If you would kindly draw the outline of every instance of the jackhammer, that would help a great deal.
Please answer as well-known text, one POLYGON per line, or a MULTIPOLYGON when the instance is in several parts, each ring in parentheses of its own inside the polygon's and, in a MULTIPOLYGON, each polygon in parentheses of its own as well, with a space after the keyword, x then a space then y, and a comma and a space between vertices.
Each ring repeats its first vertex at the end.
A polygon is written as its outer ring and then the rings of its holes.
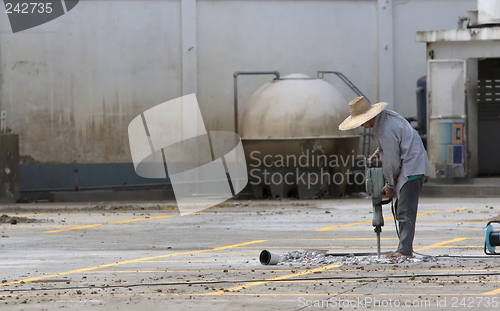
POLYGON ((372 200, 373 210, 372 227, 373 225, 377 238, 377 255, 380 259, 380 234, 384 225, 384 220, 382 212, 382 205, 389 204, 392 200, 392 198, 383 201, 383 197, 386 193, 382 190, 385 184, 382 168, 378 160, 373 162, 369 159, 365 159, 365 166, 366 188, 367 194, 371 196, 372 200))

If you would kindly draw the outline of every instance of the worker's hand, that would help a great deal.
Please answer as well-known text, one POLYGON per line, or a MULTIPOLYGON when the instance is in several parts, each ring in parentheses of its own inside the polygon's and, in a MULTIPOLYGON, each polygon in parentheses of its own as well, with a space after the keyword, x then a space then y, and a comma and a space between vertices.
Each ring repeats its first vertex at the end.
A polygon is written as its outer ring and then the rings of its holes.
POLYGON ((379 167, 380 163, 380 157, 379 153, 375 152, 370 156, 369 161, 369 166, 379 167))
POLYGON ((379 157, 379 154, 376 152, 374 152, 370 157, 370 161, 374 161, 376 158, 378 161, 379 157))
POLYGON ((386 186, 384 186, 382 190, 384 194, 385 191, 385 193, 384 197, 386 198, 390 198, 394 196, 394 189, 390 187, 389 188, 386 184, 386 186))

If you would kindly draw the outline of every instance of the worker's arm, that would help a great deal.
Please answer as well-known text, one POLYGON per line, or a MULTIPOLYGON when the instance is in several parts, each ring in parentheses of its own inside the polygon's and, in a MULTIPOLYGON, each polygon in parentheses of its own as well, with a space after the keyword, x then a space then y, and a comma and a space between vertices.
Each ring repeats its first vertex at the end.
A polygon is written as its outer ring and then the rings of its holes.
POLYGON ((382 154, 383 170, 384 176, 386 180, 386 184, 383 190, 384 190, 386 194, 385 197, 390 197, 394 196, 395 190, 395 186, 401 169, 400 164, 401 166, 400 144, 397 137, 394 135, 380 135, 379 138, 379 142, 382 146, 379 148, 383 150, 382 154))
POLYGON ((371 161, 375 160, 376 159, 380 158, 380 154, 381 150, 380 147, 378 147, 375 152, 371 155, 370 160, 371 161))

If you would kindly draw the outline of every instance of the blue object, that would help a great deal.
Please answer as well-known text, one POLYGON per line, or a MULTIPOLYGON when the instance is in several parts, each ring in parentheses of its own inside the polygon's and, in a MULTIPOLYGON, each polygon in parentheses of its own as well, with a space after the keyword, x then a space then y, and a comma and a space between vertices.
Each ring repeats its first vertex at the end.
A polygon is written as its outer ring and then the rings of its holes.
POLYGON ((408 181, 412 181, 417 179, 423 176, 423 174, 418 174, 420 175, 412 175, 408 176, 408 181))
POLYGON ((500 253, 495 252, 495 250, 496 246, 500 246, 500 233, 493 230, 493 225, 492 227, 491 223, 496 223, 500 224, 500 221, 491 221, 487 223, 485 238, 484 252, 488 255, 500 255, 500 253))
POLYGON ((490 240, 490 233, 493 232, 493 227, 490 225, 488 225, 486 229, 486 233, 485 240, 486 247, 490 253, 495 253, 495 249, 496 247, 491 245, 490 240))
POLYGON ((463 162, 462 156, 463 154, 463 146, 461 145, 457 146, 453 146, 453 163, 456 164, 462 164, 463 162))

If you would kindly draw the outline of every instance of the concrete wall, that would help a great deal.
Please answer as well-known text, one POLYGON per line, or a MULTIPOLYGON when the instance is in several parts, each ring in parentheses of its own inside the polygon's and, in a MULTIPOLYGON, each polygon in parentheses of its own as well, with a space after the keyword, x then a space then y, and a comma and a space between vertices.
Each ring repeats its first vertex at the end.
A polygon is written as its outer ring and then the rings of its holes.
POLYGON ((397 112, 406 117, 412 116, 416 116, 416 81, 421 77, 426 75, 426 47, 425 43, 415 42, 415 35, 417 31, 454 29, 457 28, 458 16, 467 16, 467 9, 477 9, 477 0, 455 0, 451 1, 447 0, 418 0, 414 1, 400 0, 393 0, 394 32, 394 107, 397 112))
POLYGON ((11 34, 6 14, 0 14, 0 59, 1 63, 0 104, 2 109, 7 111, 9 126, 20 135, 20 151, 24 163, 104 163, 131 162, 130 150, 128 146, 127 125, 133 118, 144 110, 167 100, 181 95, 180 1, 81 1, 72 11, 53 21, 23 32, 11 34))
MULTIPOLYGON (((478 150, 487 150, 495 155, 497 153, 491 150, 498 149, 496 141, 499 134, 492 132, 493 127, 487 128, 488 134, 492 133, 491 139, 487 140, 486 144, 479 146, 479 141, 478 136, 481 128, 483 131, 486 123, 478 123, 478 103, 477 99, 478 59, 495 58, 500 58, 500 45, 497 40, 489 40, 487 41, 441 41, 428 43, 427 49, 433 51, 434 59, 463 59, 467 61, 467 73, 469 80, 467 84, 468 88, 467 93, 468 97, 467 116, 467 135, 468 150, 470 153, 468 172, 468 177, 476 177, 479 173, 479 161, 481 156, 478 150)), ((493 160, 489 167, 496 167, 493 160)), ((494 122, 492 126, 498 126, 498 122, 494 122)), ((489 166, 483 162, 482 166, 489 166)), ((490 161, 492 159, 487 157, 490 161)))
MULTIPOLYGON (((20 152, 24 163, 44 164, 79 163, 131 163, 127 134, 128 123, 141 112, 160 103, 196 91, 207 129, 212 130, 233 130, 233 72, 245 70, 279 70, 282 74, 299 73, 315 76, 318 70, 333 70, 343 72, 372 101, 388 101, 393 109, 405 116, 416 116, 415 82, 425 74, 425 44, 415 42, 416 30, 456 29, 458 16, 466 15, 467 8, 476 8, 476 0, 311 0, 295 1, 273 0, 264 1, 250 0, 130 0, 126 1, 82 1, 70 12, 44 25, 15 34, 11 33, 6 14, 0 14, 0 108, 8 112, 9 124, 20 137, 20 152)), ((272 77, 239 77, 240 105, 262 84, 272 77)), ((349 99, 356 96, 335 76, 325 77, 349 99)))
MULTIPOLYGON (((203 0, 198 2, 198 95, 204 115, 209 115, 207 127, 233 130, 233 75, 234 71, 278 70, 281 74, 300 73, 315 77, 318 70, 332 70, 341 71, 350 79, 371 99, 375 100, 377 82, 373 77, 377 69, 377 54, 373 50, 377 44, 376 19, 376 1, 219 1, 203 0), (364 18, 353 18, 353 14, 364 18)), ((242 75, 239 79, 239 111, 250 96, 259 86, 273 78, 272 76, 252 77, 242 75)), ((350 90, 336 76, 327 76, 326 80, 340 88, 348 99, 357 96, 350 90)))

